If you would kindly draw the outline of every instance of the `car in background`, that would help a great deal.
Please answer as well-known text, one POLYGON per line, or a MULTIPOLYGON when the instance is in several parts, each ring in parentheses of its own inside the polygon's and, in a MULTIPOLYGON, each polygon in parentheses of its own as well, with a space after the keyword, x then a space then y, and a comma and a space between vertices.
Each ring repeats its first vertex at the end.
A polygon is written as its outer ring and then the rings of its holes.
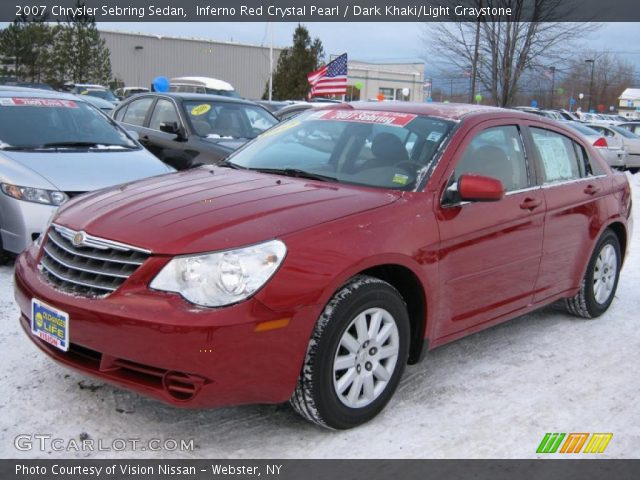
POLYGON ((565 109, 562 109, 558 110, 552 110, 561 116, 563 120, 572 121, 579 121, 579 117, 574 113, 576 112, 569 111, 565 109))
POLYGON ((133 86, 131 87, 123 87, 116 89, 114 93, 120 100, 124 100, 130 96, 141 93, 145 93, 149 92, 149 88, 143 87, 137 87, 133 86))
POLYGON ((637 135, 640 135, 640 121, 626 121, 624 122, 619 124, 618 126, 627 130, 637 135))
POLYGON ((115 107, 113 103, 99 97, 88 95, 76 95, 77 98, 90 104, 99 109, 104 113, 110 117, 115 107))
POLYGON ((268 110, 252 101, 215 95, 176 93, 171 92, 165 93, 150 92, 146 94, 139 94, 124 101, 113 113, 113 117, 129 130, 136 131, 139 136, 139 141, 150 151, 164 162, 179 170, 190 168, 198 165, 219 163, 235 150, 279 122, 268 110))
POLYGON ((625 167, 634 173, 640 170, 640 136, 639 136, 624 128, 614 125, 606 125, 594 123, 586 125, 602 134, 609 144, 623 148, 628 154, 625 167))
POLYGON ((296 116, 309 109, 325 107, 328 104, 320 102, 316 103, 300 102, 295 102, 276 111, 274 114, 280 121, 283 121, 296 116))
POLYGON ((169 89, 171 92, 194 93, 208 94, 236 98, 240 98, 240 96, 231 84, 222 80, 208 77, 176 77, 171 79, 169 89))
MULTIPOLYGON (((572 315, 590 319, 604 314, 614 300, 632 226, 631 189, 626 175, 611 170, 584 137, 558 122, 513 111, 474 105, 360 102, 305 113, 262 134, 218 166, 209 166, 98 192, 62 207, 42 241, 20 256, 15 267, 15 297, 21 313, 19 321, 27 337, 47 356, 89 375, 181 407, 196 408, 255 403, 289 403, 305 419, 327 428, 348 429, 372 420, 390 401, 408 363, 417 363, 421 353, 561 300, 572 315), (99 253, 105 261, 91 268, 85 255, 99 253)), ((596 334, 601 331, 589 322, 582 327, 596 334)), ((421 401, 429 402, 429 392, 421 392, 421 401)))
POLYGON ((266 100, 256 100, 256 104, 257 103, 273 113, 287 106, 294 104, 296 102, 289 100, 285 101, 281 101, 273 100, 272 101, 266 100))
POLYGON ((608 143, 603 133, 592 128, 581 122, 573 121, 563 121, 562 123, 576 131, 582 135, 595 147, 605 160, 609 166, 618 169, 622 169, 626 168, 628 161, 628 152, 624 149, 622 145, 616 142, 608 143))
POLYGON ((55 91, 55 89, 50 85, 46 83, 40 82, 7 82, 1 85, 8 86, 21 87, 26 88, 46 90, 51 91, 55 91))
POLYGON ((81 89, 77 94, 82 95, 96 97, 107 101, 111 103, 115 106, 119 104, 120 100, 114 95, 114 93, 107 89, 101 88, 102 89, 94 88, 89 88, 85 89, 81 89))
POLYGON ((562 121, 566 118, 558 112, 554 110, 543 110, 538 108, 521 106, 522 107, 513 107, 514 110, 522 111, 523 112, 530 113, 545 117, 554 120, 562 121))
POLYGON ((87 192, 146 177, 167 173, 173 170, 145 150, 112 120, 74 95, 10 87, 0 87, 0 197, 0 250, 18 254, 46 230, 48 220, 58 207, 72 198, 87 192))

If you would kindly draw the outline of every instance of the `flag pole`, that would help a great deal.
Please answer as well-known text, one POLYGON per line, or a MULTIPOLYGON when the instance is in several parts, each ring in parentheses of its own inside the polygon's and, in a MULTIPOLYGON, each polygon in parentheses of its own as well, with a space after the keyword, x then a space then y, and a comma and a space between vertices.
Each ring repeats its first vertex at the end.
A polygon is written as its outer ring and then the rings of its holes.
POLYGON ((272 102, 273 79, 273 22, 269 22, 270 34, 269 62, 270 67, 269 78, 269 87, 268 100, 272 102))

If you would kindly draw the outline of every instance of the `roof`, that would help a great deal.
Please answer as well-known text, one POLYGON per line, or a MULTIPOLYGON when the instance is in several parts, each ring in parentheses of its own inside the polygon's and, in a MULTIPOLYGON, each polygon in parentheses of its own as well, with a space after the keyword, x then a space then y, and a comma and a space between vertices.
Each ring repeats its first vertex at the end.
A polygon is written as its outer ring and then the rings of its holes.
POLYGON ((479 113, 499 113, 509 112, 510 114, 531 116, 531 114, 522 113, 517 111, 488 106, 468 104, 444 103, 382 102, 375 102, 353 102, 347 105, 354 109, 386 111, 407 113, 431 116, 453 120, 460 120, 467 115, 479 113))
POLYGON ((258 105, 255 101, 239 98, 219 95, 194 93, 176 92, 145 92, 129 97, 126 101, 133 98, 138 99, 144 96, 163 96, 181 100, 207 101, 211 101, 242 104, 253 105, 258 105))
POLYGON ((170 84, 173 85, 181 85, 179 84, 188 85, 203 86, 207 88, 215 89, 220 90, 234 90, 233 86, 229 83, 225 81, 214 78, 209 77, 191 76, 186 76, 184 77, 177 77, 170 79, 170 84))
POLYGON ((626 100, 639 100, 640 98, 640 88, 626 88, 620 96, 619 99, 626 100))
POLYGON ((0 97, 11 97, 16 96, 34 98, 53 98, 71 100, 75 100, 78 98, 74 95, 55 91, 32 88, 11 86, 0 86, 0 97))

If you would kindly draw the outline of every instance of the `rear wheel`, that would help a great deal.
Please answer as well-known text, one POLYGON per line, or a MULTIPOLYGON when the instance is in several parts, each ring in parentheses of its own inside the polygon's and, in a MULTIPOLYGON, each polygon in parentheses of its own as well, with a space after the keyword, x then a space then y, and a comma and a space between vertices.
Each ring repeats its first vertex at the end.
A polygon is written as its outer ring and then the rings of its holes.
POLYGON ((594 318, 600 316, 608 309, 614 298, 618 282, 621 264, 620 244, 616 235, 610 230, 606 230, 598 242, 590 260, 579 292, 575 296, 565 300, 566 307, 571 314, 585 318, 594 318))
POLYGON ((308 347, 304 365, 295 390, 290 401, 295 410, 307 420, 329 428, 346 429, 362 424, 376 416, 388 402, 397 387, 408 358, 409 330, 409 320, 405 303, 395 288, 380 279, 367 276, 356 276, 338 291, 327 305, 317 323, 308 347))

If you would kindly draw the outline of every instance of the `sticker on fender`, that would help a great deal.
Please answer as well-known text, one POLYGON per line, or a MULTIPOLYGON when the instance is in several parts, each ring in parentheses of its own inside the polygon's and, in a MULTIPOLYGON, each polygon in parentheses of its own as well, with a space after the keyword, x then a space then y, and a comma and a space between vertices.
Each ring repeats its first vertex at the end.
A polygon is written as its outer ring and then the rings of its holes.
POLYGON ((34 298, 32 301, 31 329, 33 334, 42 340, 64 351, 68 351, 69 347, 69 316, 67 313, 54 308, 34 298))
POLYGON ((414 114, 380 111, 346 110, 328 110, 326 111, 320 111, 312 116, 313 119, 347 121, 352 122, 378 124, 401 127, 405 126, 418 116, 414 114))
POLYGON ((0 98, 0 106, 23 106, 46 107, 78 108, 77 103, 71 100, 50 99, 40 98, 18 98, 14 97, 12 98, 0 98))

